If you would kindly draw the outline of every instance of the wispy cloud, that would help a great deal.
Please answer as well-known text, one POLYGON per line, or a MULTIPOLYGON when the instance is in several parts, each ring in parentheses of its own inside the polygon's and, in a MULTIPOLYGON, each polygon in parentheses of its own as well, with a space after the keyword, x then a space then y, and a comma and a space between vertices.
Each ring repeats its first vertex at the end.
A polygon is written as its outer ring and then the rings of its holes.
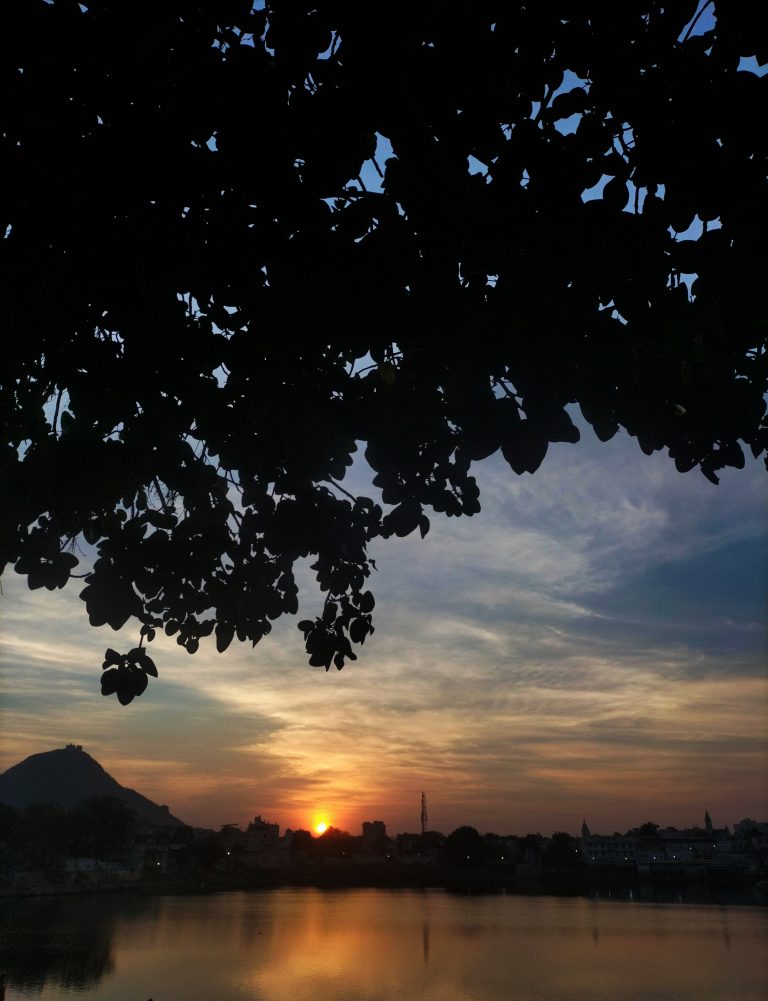
MULTIPOLYGON (((136 643, 134 631, 91 630, 75 588, 54 594, 31 592, 11 573, 0 597, 1 766, 73 739, 82 743, 118 778, 193 822, 213 825, 263 813, 289 826, 307 826, 318 809, 346 827, 380 816, 394 829, 417 828, 420 789, 429 791, 431 823, 446 830, 465 822, 500 831, 574 827, 586 813, 594 829, 621 829, 652 816, 678 824, 699 820, 704 808, 720 810, 720 823, 768 810, 765 784, 768 683, 765 678, 766 526, 763 473, 756 465, 726 478, 717 490, 697 476, 679 476, 663 456, 644 457, 629 438, 603 445, 587 440, 575 447, 560 446, 534 477, 515 477, 497 457, 478 466, 484 512, 472 519, 434 519, 425 541, 394 539, 374 547, 377 632, 363 646, 360 659, 340 672, 308 669, 295 621, 282 621, 256 649, 234 646, 222 657, 206 642, 193 658, 164 636, 154 644, 161 677, 127 710, 98 694, 99 665, 106 645, 124 649, 136 643)), ((313 614, 320 604, 306 567, 300 573, 302 614, 313 614)), ((350 471, 349 486, 363 482, 368 473, 358 465, 350 471)))

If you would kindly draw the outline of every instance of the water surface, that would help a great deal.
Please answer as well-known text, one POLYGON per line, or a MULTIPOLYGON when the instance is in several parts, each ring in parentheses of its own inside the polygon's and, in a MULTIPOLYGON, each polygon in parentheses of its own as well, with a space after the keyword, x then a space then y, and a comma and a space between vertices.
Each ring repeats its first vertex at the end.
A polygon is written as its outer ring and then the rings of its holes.
POLYGON ((227 893, 204 896, 103 896, 0 900, 0 962, 9 979, 6 1001, 25 998, 101 1001, 381 1001, 694 1001, 764 1001, 768 994, 767 911, 761 908, 637 903, 576 898, 454 895, 440 891, 280 889, 268 891, 227 893))

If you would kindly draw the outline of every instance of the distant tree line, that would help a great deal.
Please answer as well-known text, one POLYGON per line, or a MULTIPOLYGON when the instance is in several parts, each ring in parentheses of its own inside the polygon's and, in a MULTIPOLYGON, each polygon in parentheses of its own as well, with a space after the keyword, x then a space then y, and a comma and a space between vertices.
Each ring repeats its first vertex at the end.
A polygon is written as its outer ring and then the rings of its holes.
MULTIPOLYGON (((404 835, 398 836, 397 856, 434 855, 452 867, 472 867, 506 861, 525 856, 538 859, 546 870, 568 869, 581 864, 583 860, 578 841, 566 832, 555 832, 549 840, 540 834, 528 834, 514 839, 515 848, 509 846, 510 838, 502 838, 492 833, 482 834, 473 826, 463 825, 446 836, 436 830, 412 836, 404 835)), ((392 839, 382 838, 378 844, 330 826, 321 836, 315 837, 307 830, 298 830, 292 833, 291 849, 292 855, 320 859, 341 858, 370 853, 387 854, 392 850, 392 839)))
POLYGON ((20 808, 0 803, 0 865, 6 868, 16 866, 54 868, 66 857, 85 857, 104 860, 130 844, 137 832, 138 822, 136 815, 125 803, 112 797, 105 796, 88 799, 68 808, 55 803, 33 804, 20 808))

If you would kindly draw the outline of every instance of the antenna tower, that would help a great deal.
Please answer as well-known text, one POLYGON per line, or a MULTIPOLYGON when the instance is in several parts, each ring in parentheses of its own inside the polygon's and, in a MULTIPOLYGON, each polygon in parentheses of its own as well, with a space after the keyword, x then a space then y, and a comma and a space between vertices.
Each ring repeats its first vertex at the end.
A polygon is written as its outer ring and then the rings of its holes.
POLYGON ((426 794, 422 791, 421 798, 421 832, 423 836, 427 831, 427 822, 428 818, 427 811, 427 805, 426 794))

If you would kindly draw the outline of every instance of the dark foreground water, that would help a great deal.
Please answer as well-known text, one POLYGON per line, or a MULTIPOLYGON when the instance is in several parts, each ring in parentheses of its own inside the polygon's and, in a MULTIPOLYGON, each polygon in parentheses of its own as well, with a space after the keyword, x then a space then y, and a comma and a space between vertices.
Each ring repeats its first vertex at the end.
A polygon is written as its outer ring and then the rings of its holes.
POLYGON ((87 1001, 332 1001, 627 1001, 764 1001, 768 995, 768 911, 763 908, 640 903, 549 897, 451 895, 442 891, 283 889, 268 891, 157 897, 98 896, 0 900, 0 969, 8 978, 6 1001, 22 998, 81 998, 87 1001))

